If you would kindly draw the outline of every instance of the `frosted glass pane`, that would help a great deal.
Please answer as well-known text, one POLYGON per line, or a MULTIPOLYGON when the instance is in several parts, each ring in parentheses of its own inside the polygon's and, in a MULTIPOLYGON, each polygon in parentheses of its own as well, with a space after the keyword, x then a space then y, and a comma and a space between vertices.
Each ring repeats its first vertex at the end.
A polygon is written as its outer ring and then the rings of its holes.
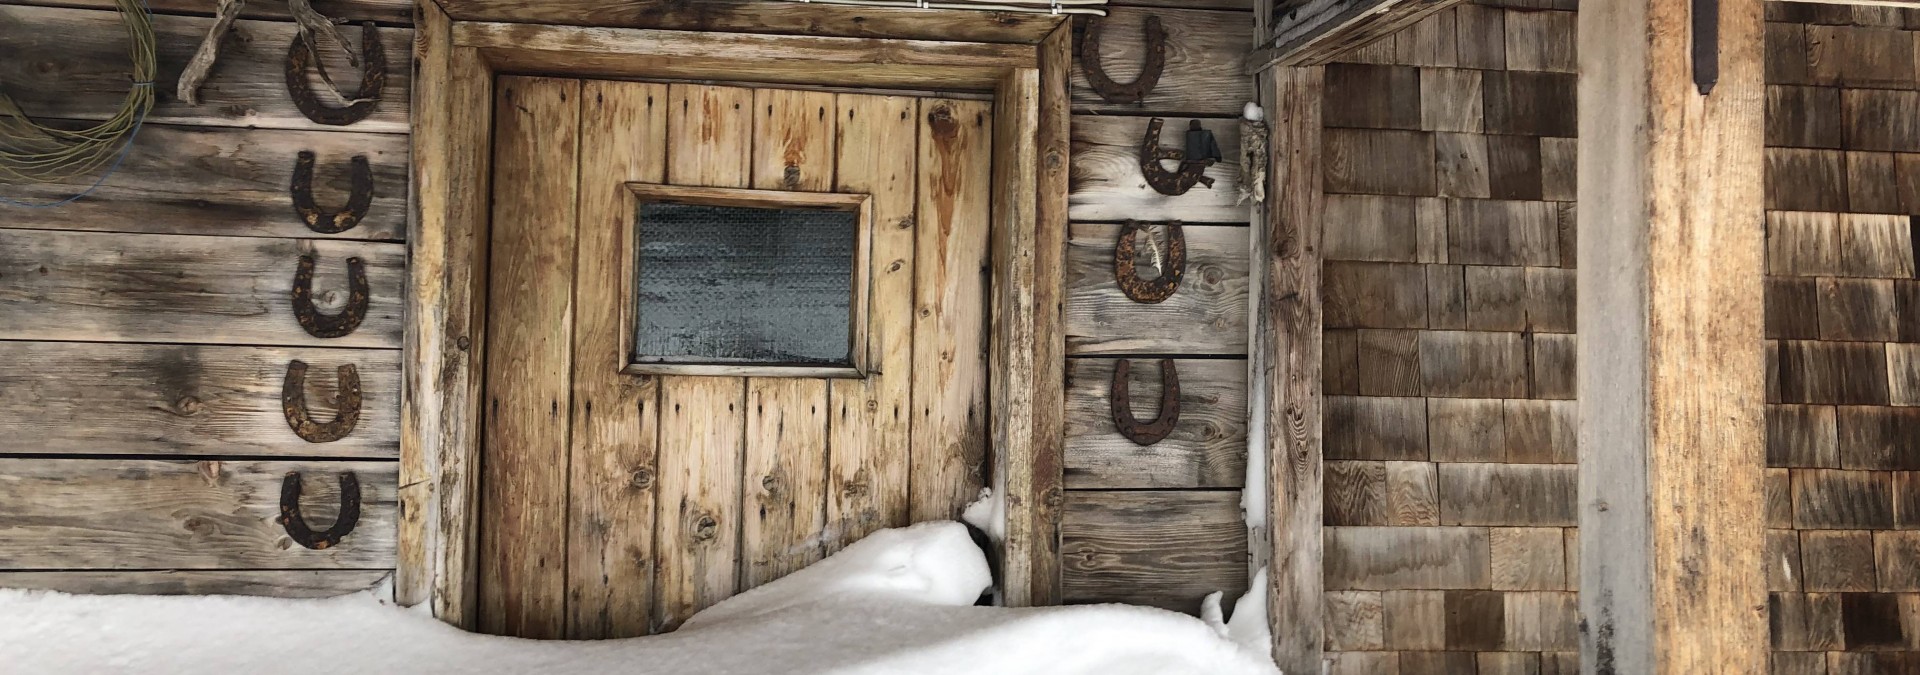
POLYGON ((639 205, 638 284, 635 362, 646 363, 691 363, 833 365, 850 363, 851 306, 857 216, 854 212, 656 203, 639 205))

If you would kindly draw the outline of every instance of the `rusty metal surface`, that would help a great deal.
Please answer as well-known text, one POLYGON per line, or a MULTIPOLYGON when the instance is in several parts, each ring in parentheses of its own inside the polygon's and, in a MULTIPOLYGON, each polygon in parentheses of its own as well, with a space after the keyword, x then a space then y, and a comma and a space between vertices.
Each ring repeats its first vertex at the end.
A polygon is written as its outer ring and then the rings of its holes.
POLYGON ((1160 409, 1158 417, 1153 421, 1144 423, 1136 420, 1131 409, 1129 380, 1131 360, 1121 359, 1116 363, 1110 390, 1110 409, 1117 430, 1136 445, 1150 446, 1166 438, 1178 423, 1180 415, 1180 386, 1175 361, 1163 358, 1159 363, 1162 382, 1160 409))
POLYGON ((346 207, 341 211, 323 212, 315 203, 312 187, 316 157, 311 151, 302 151, 298 154, 290 185, 290 196, 297 214, 310 230, 324 234, 338 234, 356 227, 367 214, 373 199, 373 178, 367 157, 361 154, 351 159, 351 192, 346 207))
POLYGON ((291 289, 292 305, 296 320, 312 336, 322 338, 338 338, 352 333, 364 320, 370 300, 370 285, 366 276, 364 262, 356 257, 347 259, 349 270, 349 299, 346 307, 336 315, 321 314, 312 300, 312 280, 316 264, 313 255, 302 255, 291 289))
POLYGON ((1193 120, 1187 133, 1185 150, 1162 149, 1160 140, 1165 120, 1156 117, 1151 120, 1146 131, 1140 154, 1140 162, 1144 178, 1152 188, 1163 195, 1176 196, 1184 194, 1197 183, 1212 188, 1215 180, 1204 175, 1205 170, 1221 159, 1221 154, 1211 132, 1203 128, 1199 120, 1193 120), (1181 162, 1177 170, 1169 171, 1160 163, 1164 160, 1181 162))
POLYGON ((329 422, 315 422, 308 411, 305 396, 307 364, 297 359, 289 363, 283 382, 282 401, 286 421, 295 434, 309 443, 328 443, 344 438, 354 430, 359 418, 362 400, 360 381, 355 366, 351 364, 339 366, 336 370, 337 393, 334 398, 335 417, 329 422))
POLYGON ((1153 304, 1165 301, 1178 290, 1185 271, 1185 245, 1182 227, 1179 221, 1168 223, 1167 247, 1160 265, 1160 276, 1150 280, 1138 277, 1136 261, 1138 253, 1135 233, 1143 231, 1149 223, 1127 221, 1122 227, 1114 252, 1114 270, 1116 283, 1128 298, 1138 303, 1153 304))
POLYGON ((1164 71, 1167 35, 1158 16, 1147 16, 1144 28, 1145 53, 1141 71, 1134 81, 1125 84, 1117 83, 1104 72, 1100 52, 1101 18, 1087 18, 1079 49, 1079 61, 1090 88, 1107 102, 1121 104, 1141 102, 1155 88, 1164 71))
POLYGON ((339 476, 341 505, 334 523, 324 531, 314 532, 304 519, 299 503, 301 495, 301 475, 297 472, 290 472, 284 477, 280 503, 280 515, 278 519, 291 539, 305 548, 316 550, 323 550, 339 544, 356 527, 360 514, 361 493, 356 474, 347 471, 339 476))
POLYGON ((373 22, 363 22, 362 27, 362 42, 360 52, 361 82, 348 105, 336 108, 324 103, 310 86, 306 71, 311 67, 321 68, 321 75, 325 77, 324 66, 319 63, 315 50, 297 35, 289 45, 285 66, 285 85, 292 103, 309 119, 320 124, 334 126, 350 125, 365 119, 373 113, 378 106, 387 81, 387 59, 373 22))

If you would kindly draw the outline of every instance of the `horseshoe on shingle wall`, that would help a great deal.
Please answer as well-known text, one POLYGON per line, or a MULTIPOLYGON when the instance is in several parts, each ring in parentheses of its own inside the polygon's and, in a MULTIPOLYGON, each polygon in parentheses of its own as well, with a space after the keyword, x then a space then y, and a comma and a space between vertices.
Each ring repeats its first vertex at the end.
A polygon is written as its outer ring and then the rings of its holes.
POLYGON ((307 75, 308 68, 320 67, 325 78, 324 65, 318 63, 314 49, 296 35, 289 46, 285 66, 285 85, 292 103, 309 119, 322 125, 347 126, 368 118, 378 106, 388 77, 385 52, 374 23, 369 21, 362 24, 362 41, 360 52, 361 82, 348 105, 336 108, 322 102, 310 86, 307 75))
POLYGON ((356 527, 360 514, 361 491, 355 474, 351 472, 342 473, 339 478, 341 504, 335 522, 324 531, 314 532, 304 519, 299 503, 301 495, 301 475, 297 472, 288 472, 284 478, 280 500, 280 515, 278 519, 291 539, 303 547, 314 550, 324 550, 339 544, 356 527))
POLYGON ((1143 423, 1134 418, 1131 406, 1129 381, 1131 360, 1121 359, 1116 363, 1110 390, 1110 409, 1117 431, 1139 446, 1150 446, 1166 438, 1177 424, 1180 416, 1180 386, 1175 362, 1170 359, 1161 359, 1160 364, 1162 383, 1160 410, 1158 417, 1151 422, 1143 423))
POLYGON ((317 422, 313 420, 306 404, 305 387, 307 364, 298 360, 289 362, 283 382, 282 401, 284 414, 289 426, 297 436, 310 443, 326 443, 339 440, 350 434, 357 425, 362 402, 360 380, 355 366, 351 364, 339 366, 336 371, 335 417, 329 422, 317 422))
POLYGON ((370 288, 363 261, 356 257, 348 258, 349 276, 349 299, 347 305, 340 313, 333 315, 321 314, 312 300, 312 279, 316 264, 315 257, 309 254, 301 256, 291 292, 292 305, 296 320, 309 334, 319 338, 338 338, 352 333, 363 322, 370 300, 370 288))
POLYGON ((1148 16, 1145 23, 1145 54, 1140 73, 1133 82, 1122 84, 1115 82, 1104 72, 1100 52, 1100 40, 1102 19, 1094 18, 1087 20, 1079 51, 1079 61, 1090 88, 1105 101, 1123 104, 1140 102, 1155 88, 1164 70, 1167 35, 1158 16, 1148 16))
POLYGON ((311 151, 302 151, 298 154, 290 185, 290 195, 296 212, 309 229, 317 233, 336 234, 349 230, 358 225, 369 210, 373 196, 373 180, 367 156, 359 155, 351 159, 351 192, 346 207, 341 211, 324 212, 316 205, 312 190, 316 157, 311 151))
POLYGON ((1135 233, 1144 231, 1148 224, 1128 220, 1122 227, 1121 234, 1115 247, 1114 266, 1116 282, 1125 295, 1133 301, 1146 304, 1155 304, 1166 300, 1178 290, 1185 271, 1185 243, 1180 222, 1168 223, 1169 230, 1166 251, 1160 266, 1160 276, 1151 280, 1141 279, 1137 273, 1136 259, 1138 252, 1135 233))

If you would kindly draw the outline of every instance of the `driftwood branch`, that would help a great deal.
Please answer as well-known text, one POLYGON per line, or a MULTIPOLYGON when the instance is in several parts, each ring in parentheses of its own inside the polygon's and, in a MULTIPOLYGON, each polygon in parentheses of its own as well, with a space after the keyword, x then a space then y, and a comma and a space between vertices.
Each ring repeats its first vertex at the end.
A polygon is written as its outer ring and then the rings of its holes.
POLYGON ((177 83, 176 97, 191 105, 198 105, 197 91, 207 78, 218 57, 224 37, 229 31, 245 5, 245 0, 218 0, 216 19, 209 32, 183 71, 177 83))
POLYGON ((357 67, 360 61, 338 29, 334 21, 314 10, 308 0, 287 0, 289 11, 296 24, 298 35, 308 49, 312 62, 326 86, 343 100, 347 99, 330 77, 319 52, 319 36, 324 34, 345 54, 349 63, 357 67))

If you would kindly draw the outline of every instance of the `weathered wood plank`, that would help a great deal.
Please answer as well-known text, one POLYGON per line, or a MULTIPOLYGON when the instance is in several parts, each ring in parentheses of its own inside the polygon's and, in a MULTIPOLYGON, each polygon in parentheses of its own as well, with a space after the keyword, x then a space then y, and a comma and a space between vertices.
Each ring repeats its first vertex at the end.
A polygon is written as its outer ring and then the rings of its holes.
POLYGON ((1383 592, 1384 646, 1389 649, 1414 650, 1437 650, 1445 648, 1443 630, 1445 617, 1444 594, 1440 591, 1389 591, 1383 592))
POLYGON ((1360 330, 1358 352, 1359 393, 1364 396, 1420 396, 1422 389, 1418 331, 1404 330, 1360 330))
POLYGON ((1893 484, 1891 474, 1884 472, 1813 469, 1793 469, 1792 473, 1793 527, 1800 530, 1827 529, 1886 529, 1894 526, 1893 484))
MULTIPOLYGON (((4 226, 13 228, 327 239, 402 240, 405 236, 408 196, 408 139, 397 135, 179 126, 151 124, 143 126, 139 138, 116 173, 87 197, 59 208, 22 211, 4 226), (350 159, 361 154, 367 158, 373 182, 371 205, 357 227, 338 234, 317 233, 304 225, 292 206, 288 192, 298 153, 310 150, 316 157, 312 186, 318 207, 327 211, 345 208, 350 192, 350 159)), ((89 188, 99 176, 89 174, 60 182, 6 185, 0 196, 35 203, 53 202, 89 188)))
POLYGON ((1555 203, 1537 201, 1492 200, 1449 200, 1449 228, 1447 262, 1457 264, 1509 265, 1552 267, 1560 265, 1562 253, 1559 249, 1559 214, 1555 203))
POLYGON ((566 561, 572 338, 574 303, 580 95, 580 81, 549 78, 501 77, 495 109, 493 218, 489 277, 494 287, 488 312, 487 399, 481 480, 479 625, 482 632, 540 639, 565 637, 566 561))
POLYGON ((1507 455, 1507 433, 1504 401, 1496 399, 1469 399, 1433 398, 1428 400, 1428 438, 1432 460, 1438 462, 1502 462, 1507 455))
POLYGON ((1562 528, 1498 527, 1489 529, 1491 582, 1493 589, 1529 591, 1566 590, 1564 539, 1562 528))
MULTIPOLYGON (((913 328, 915 261, 915 198, 918 173, 919 100, 913 98, 841 94, 838 99, 840 133, 837 140, 836 181, 839 190, 872 194, 873 227, 870 256, 870 304, 867 336, 872 369, 865 379, 832 381, 827 516, 828 527, 839 531, 843 540, 852 541, 880 528, 904 526, 909 518, 909 454, 898 451, 911 445, 913 328)), ((840 541, 828 541, 828 552, 837 551, 840 541)))
POLYGON ((1575 514, 1577 467, 1571 465, 1484 464, 1442 464, 1438 467, 1441 523, 1447 525, 1531 526, 1571 527, 1577 524, 1575 514))
POLYGON ((1778 365, 1779 403, 1886 405, 1890 401, 1886 363, 1886 345, 1882 343, 1800 341, 1778 341, 1778 365))
MULTIPOLYGON (((1239 355, 1246 353, 1248 298, 1248 229, 1220 226, 1183 226, 1187 263, 1180 287, 1168 300, 1155 304, 1141 304, 1128 298, 1115 283, 1113 254, 1121 227, 1113 224, 1071 223, 1066 262, 1066 300, 1064 314, 1069 355, 1100 355, 1125 353, 1239 355)), ((1143 235, 1135 234, 1142 250, 1146 249, 1143 235)), ((1165 237, 1165 228, 1154 227, 1156 236, 1165 237)), ((1152 266, 1139 266, 1141 275, 1149 274, 1152 266)))
MULTIPOLYGON (((1108 103, 1089 87, 1081 67, 1072 70, 1071 103, 1076 112, 1135 113, 1145 110, 1174 112, 1189 115, 1237 115, 1246 101, 1252 98, 1251 82, 1245 75, 1245 60, 1250 44, 1251 22, 1246 14, 1192 9, 1114 7, 1100 20, 1101 69, 1116 82, 1132 82, 1139 72, 1145 52, 1144 26, 1149 17, 1158 18, 1167 36, 1164 72, 1156 87, 1139 103, 1108 103)), ((1076 19, 1076 30, 1083 30, 1084 19, 1076 19)), ((1076 65, 1081 60, 1076 39, 1076 65)))
MULTIPOLYGON (((406 0, 317 0, 311 3, 314 9, 323 15, 339 20, 357 22, 370 20, 385 24, 409 25, 414 23, 413 3, 406 0)), ((203 0, 148 0, 147 7, 156 14, 173 14, 197 16, 213 16, 216 6, 203 0)), ((117 9, 113 0, 11 0, 8 4, 59 7, 68 7, 110 11, 117 9)), ((287 6, 280 3, 254 3, 241 8, 240 18, 289 21, 291 16, 287 6)))
POLYGON ((815 6, 769 3, 756 0, 704 0, 695 6, 676 0, 449 0, 441 3, 454 19, 464 21, 510 21, 565 25, 848 37, 926 39, 1035 44, 1047 37, 1064 17, 1030 13, 933 10, 910 8, 815 6))
POLYGON ((658 183, 664 178, 668 98, 667 85, 588 81, 581 90, 580 172, 572 350, 566 551, 566 636, 576 639, 621 638, 648 634, 652 624, 656 503, 660 491, 657 454, 660 428, 658 380, 619 373, 628 360, 624 345, 632 310, 625 288, 631 281, 634 206, 623 181, 658 183))
MULTIPOLYGON (((1178 360, 1180 417, 1171 435, 1151 447, 1142 447, 1123 437, 1112 425, 1110 410, 1111 379, 1117 359, 1071 359, 1067 362, 1065 473, 1068 489, 1131 488, 1238 488, 1245 483, 1247 412, 1246 363, 1239 359, 1178 360)), ((1162 386, 1152 360, 1137 360, 1131 365, 1130 404, 1137 420, 1157 419, 1162 386)))
POLYGON ((1485 589, 1490 583, 1490 544, 1487 528, 1441 527, 1331 527, 1326 529, 1326 582, 1328 590, 1485 589))
POLYGON ((406 247, 397 243, 0 230, 0 336, 17 340, 121 341, 391 348, 400 345, 406 247), (352 334, 334 339, 315 338, 302 330, 294 317, 289 292, 302 255, 316 257, 312 299, 321 313, 339 313, 348 303, 348 258, 362 259, 371 291, 364 320, 352 334))
POLYGON ((1063 600, 1068 603, 1121 602, 1195 613, 1203 596, 1218 590, 1234 596, 1247 585, 1246 534, 1237 491, 1184 492, 1170 491, 1075 491, 1068 493, 1061 520, 1063 600))
POLYGON ((1341 651, 1379 650, 1383 647, 1384 639, 1382 593, 1375 591, 1334 591, 1325 594, 1327 649, 1341 651))
POLYGON ((0 549, 10 552, 0 563, 0 570, 202 569, 225 568, 303 569, 391 569, 395 560, 396 464, 389 462, 300 462, 0 459, 0 520, 11 524, 0 532, 0 549), (302 474, 302 510, 309 524, 319 529, 331 525, 341 502, 336 476, 347 471, 358 475, 361 513, 354 530, 334 546, 318 551, 295 545, 278 522, 282 479, 291 471, 302 474))
POLYGON ((1358 129, 1329 129, 1324 132, 1324 188, 1327 193, 1438 196, 1434 134, 1430 132, 1358 129))
POLYGON ((920 145, 913 370, 914 374, 910 509, 912 521, 956 518, 984 484, 988 447, 988 337, 986 330, 989 296, 986 273, 989 257, 994 113, 986 103, 974 101, 923 100, 920 145))
MULTIPOLYGON (((1576 594, 1568 592, 1514 592, 1505 594, 1505 624, 1504 648, 1512 650, 1577 650, 1579 620, 1576 594)), ((1579 671, 1576 667, 1569 670, 1558 671, 1558 675, 1572 675, 1579 671)), ((1552 658, 1554 654, 1541 654, 1543 662, 1552 658)), ((1542 671, 1544 675, 1556 671, 1542 671)))
POLYGON ((1419 264, 1329 261, 1324 265, 1325 325, 1334 328, 1383 328, 1416 329, 1428 327, 1428 314, 1426 269, 1419 264))
POLYGON ((1838 442, 1835 408, 1828 406, 1793 405, 1769 405, 1766 412, 1767 430, 1767 463, 1768 467, 1823 468, 1839 468, 1838 442))
MULTIPOLYGON (((117 110, 128 89, 126 33, 117 13, 78 9, 0 6, 0 24, 15 27, 0 35, 0 81, 8 82, 8 92, 26 113, 39 117, 98 120, 117 110)), ((157 15, 153 22, 157 47, 156 104, 147 123, 298 129, 326 129, 298 112, 285 91, 284 63, 296 28, 291 22, 238 20, 226 38, 219 65, 199 90, 201 105, 191 107, 173 96, 180 72, 207 33, 212 18, 157 15)), ((352 131, 406 133, 411 72, 407 65, 413 39, 412 29, 384 28, 379 33, 390 66, 381 102, 371 117, 349 127, 352 131)), ((348 65, 339 50, 329 50, 321 55, 329 73, 339 76, 342 87, 358 86, 358 69, 348 65)), ((310 74, 317 93, 324 90, 316 74, 310 74)), ((358 31, 344 31, 357 47, 358 31)))
POLYGON ((1423 331, 1420 335, 1420 363, 1426 396, 1469 398, 1524 398, 1527 378, 1524 334, 1505 332, 1423 331))
POLYGON ((1273 16, 1262 24, 1261 43, 1269 46, 1248 59, 1254 70, 1262 70, 1276 66, 1295 66, 1321 64, 1357 47, 1392 36, 1402 28, 1415 24, 1430 15, 1455 5, 1458 0, 1309 0, 1295 5, 1278 5, 1273 16))
POLYGON ((184 570, 8 572, 0 573, 0 587, 47 590, 78 594, 115 595, 239 595, 293 598, 320 598, 337 596, 370 589, 392 574, 392 570, 184 570))
POLYGON ((399 455, 400 354, 388 351, 28 342, 0 342, 0 362, 14 365, 0 376, 0 453, 94 455, 279 456, 393 459, 399 455), (358 423, 347 437, 330 443, 310 444, 292 433, 280 404, 281 384, 292 360, 308 362, 306 408, 315 421, 333 420, 336 366, 355 366, 361 395, 358 423))
POLYGON ((1426 405, 1425 400, 1417 397, 1358 397, 1332 396, 1326 398, 1324 457, 1331 459, 1428 460, 1426 405))
POLYGON ((1329 195, 1326 203, 1325 259, 1333 261, 1430 262, 1436 253, 1443 254, 1444 245, 1430 248, 1425 238, 1435 233, 1445 237, 1445 203, 1438 199, 1367 195, 1329 195))
POLYGON ((1875 589, 1874 553, 1871 532, 1856 530, 1836 531, 1801 531, 1800 535, 1805 588, 1811 592, 1869 592, 1875 589))
MULTIPOLYGON (((1197 185, 1183 195, 1168 196, 1155 191, 1144 179, 1139 154, 1151 117, 1115 115, 1075 115, 1071 122, 1071 140, 1069 214, 1073 220, 1133 220, 1229 223, 1246 223, 1248 208, 1238 200, 1242 169, 1237 162, 1240 152, 1239 124, 1235 120, 1201 119, 1202 128, 1212 132, 1224 158, 1206 169, 1204 174, 1215 181, 1213 186, 1197 185)), ((1161 145, 1165 149, 1184 149, 1184 135, 1194 118, 1164 117, 1161 145)), ((1177 163, 1162 161, 1163 168, 1177 169, 1177 163)))

